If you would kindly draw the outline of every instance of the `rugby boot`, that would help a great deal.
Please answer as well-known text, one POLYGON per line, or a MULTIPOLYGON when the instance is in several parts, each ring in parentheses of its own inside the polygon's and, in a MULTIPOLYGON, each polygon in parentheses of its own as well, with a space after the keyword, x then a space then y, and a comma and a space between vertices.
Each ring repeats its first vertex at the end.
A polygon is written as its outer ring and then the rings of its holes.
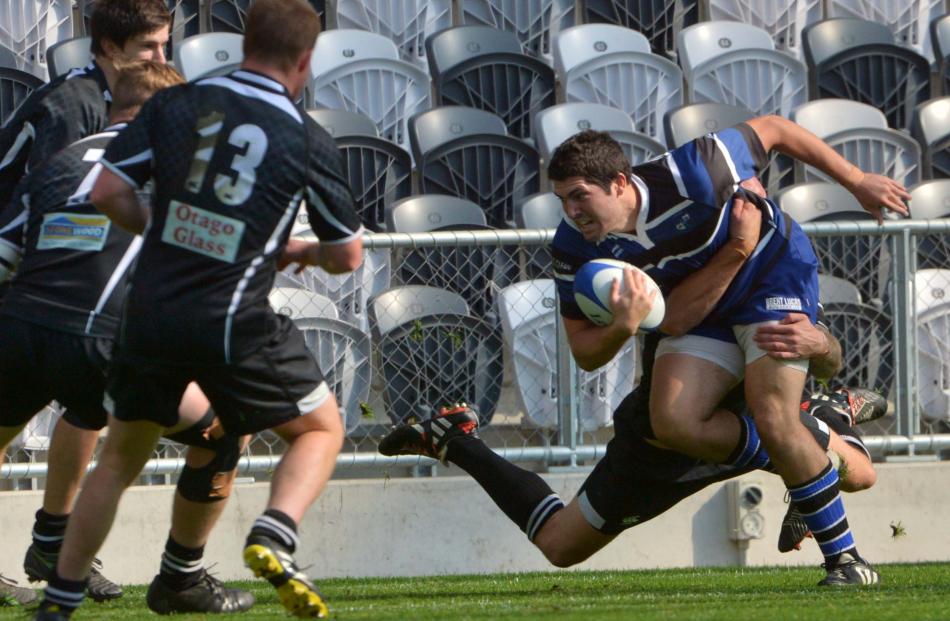
POLYGON ((865 560, 850 552, 843 552, 834 564, 825 563, 821 566, 827 571, 826 577, 817 584, 820 586, 858 586, 875 585, 880 583, 880 576, 865 560))
POLYGON ((778 550, 783 553, 793 550, 800 550, 802 541, 807 537, 812 536, 809 528, 802 517, 794 501, 789 501, 788 509, 783 519, 780 529, 778 541, 778 550))
POLYGON ((280 603, 297 618, 325 618, 330 614, 323 596, 306 574, 299 570, 291 553, 281 544, 265 536, 257 535, 250 535, 247 540, 243 555, 246 566, 251 569, 255 576, 266 579, 277 590, 280 603))
POLYGON ((465 435, 477 437, 478 416, 467 404, 462 403, 440 409, 437 415, 419 423, 405 423, 398 425, 381 440, 378 449, 380 453, 387 456, 406 455, 419 455, 431 457, 445 463, 446 448, 450 441, 465 435))
POLYGON ((255 601, 252 594, 244 590, 229 588, 202 568, 197 582, 191 586, 177 591, 166 585, 159 575, 155 577, 149 587, 146 597, 146 602, 150 610, 158 614, 186 613, 191 612, 224 613, 242 612, 251 608, 255 601))
POLYGON ((58 604, 43 602, 40 606, 33 618, 33 621, 66 621, 71 618, 72 610, 60 607, 58 604))
POLYGON ((814 414, 814 410, 822 405, 829 405, 844 418, 849 425, 854 426, 873 421, 886 414, 888 407, 886 399, 874 391, 862 388, 849 388, 839 387, 829 393, 816 392, 810 395, 807 401, 802 403, 802 409, 814 414))
MULTIPOLYGON (((48 553, 39 549, 35 544, 31 544, 26 553, 23 567, 26 574, 31 582, 47 580, 52 573, 57 563, 58 553, 48 553)), ((121 587, 104 576, 101 571, 103 566, 101 561, 97 557, 93 562, 90 572, 87 589, 87 593, 90 598, 97 602, 120 598, 123 594, 121 587)))
POLYGON ((0 574, 0 607, 7 606, 28 606, 34 604, 38 598, 37 594, 33 589, 19 586, 17 582, 0 574))

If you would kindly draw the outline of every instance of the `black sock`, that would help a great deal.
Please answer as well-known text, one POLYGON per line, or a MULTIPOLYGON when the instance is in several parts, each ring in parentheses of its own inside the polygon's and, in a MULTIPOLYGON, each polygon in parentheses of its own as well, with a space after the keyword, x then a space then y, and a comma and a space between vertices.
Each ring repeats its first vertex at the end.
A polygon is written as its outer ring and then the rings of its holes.
POLYGON ((299 540, 297 533, 297 526, 293 519, 277 509, 267 509, 254 523, 250 533, 251 537, 255 535, 265 536, 280 543, 292 553, 296 550, 299 540))
POLYGON ((53 515, 46 512, 41 508, 36 512, 34 525, 32 533, 33 544, 41 551, 48 554, 58 554, 62 545, 69 515, 53 515))
POLYGON ((502 511, 532 540, 547 520, 564 506, 561 500, 539 475, 516 466, 499 456, 478 438, 467 436, 461 436, 448 443, 446 456, 447 460, 463 469, 478 482, 502 511))
POLYGON ((48 584, 45 590, 44 603, 48 603, 57 605, 64 609, 71 611, 79 607, 84 600, 88 579, 79 581, 67 580, 60 577, 55 569, 54 569, 48 580, 48 584))
POLYGON ((202 561, 204 546, 196 548, 189 548, 177 543, 169 534, 162 557, 159 577, 165 585, 174 590, 181 591, 197 583, 201 576, 203 565, 202 561))

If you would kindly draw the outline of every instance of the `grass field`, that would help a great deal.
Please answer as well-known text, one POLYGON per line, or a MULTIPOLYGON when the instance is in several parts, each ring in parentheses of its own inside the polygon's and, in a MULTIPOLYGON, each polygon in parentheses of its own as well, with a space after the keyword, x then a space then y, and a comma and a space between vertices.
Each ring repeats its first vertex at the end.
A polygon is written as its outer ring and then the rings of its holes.
MULTIPOLYGON (((570 572, 387 579, 326 580, 320 584, 331 605, 333 618, 351 620, 404 620, 518 619, 675 621, 679 620, 742 621, 790 620, 865 621, 944 621, 950 619, 950 564, 880 565, 884 583, 878 588, 854 590, 827 590, 813 586, 822 575, 816 568, 739 570, 731 568, 614 572, 570 572)), ((157 618, 144 605, 144 587, 132 587, 123 599, 107 604, 88 604, 74 617, 78 620, 157 618)), ((253 591, 259 603, 249 612, 237 617, 243 621, 287 618, 270 587, 260 582, 242 583, 253 591)), ((0 619, 25 619, 23 611, 0 608, 0 619)), ((224 618, 197 614, 171 617, 177 621, 224 618)))

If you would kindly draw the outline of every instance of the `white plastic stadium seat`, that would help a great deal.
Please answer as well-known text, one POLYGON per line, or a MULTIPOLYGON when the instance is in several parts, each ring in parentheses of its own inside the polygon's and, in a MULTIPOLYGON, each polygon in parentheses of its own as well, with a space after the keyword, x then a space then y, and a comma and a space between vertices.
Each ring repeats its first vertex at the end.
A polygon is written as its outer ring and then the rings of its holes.
POLYGON ((800 60, 802 59, 801 34, 803 27, 822 19, 822 0, 788 0, 784 2, 776 2, 772 0, 708 0, 708 20, 731 20, 753 25, 763 29, 770 34, 777 50, 788 52, 800 60))
POLYGON ((618 141, 632 164, 638 164, 666 151, 663 145, 656 140, 637 132, 632 120, 624 111, 599 104, 576 102, 555 105, 539 111, 535 116, 535 135, 542 161, 549 162, 556 147, 575 134, 588 129, 607 132, 618 141))
POLYGON ((190 81, 203 77, 222 75, 238 68, 243 58, 243 35, 231 33, 204 33, 187 38, 178 45, 175 51, 176 64, 186 80, 190 81))
POLYGON ((73 17, 72 0, 7 0, 0 3, 0 45, 12 51, 17 57, 17 68, 30 73, 44 80, 48 78, 46 54, 48 47, 73 36, 73 17))
POLYGON ((269 294, 268 298, 272 308, 275 312, 289 317, 295 320, 305 318, 324 318, 339 319, 339 314, 332 300, 302 288, 280 287, 274 287, 269 294))
POLYGON ((826 0, 828 17, 859 18, 883 24, 890 28, 898 44, 911 48, 933 61, 934 57, 930 36, 929 25, 931 21, 947 12, 944 0, 826 0))
POLYGON ((915 273, 917 342, 917 386, 922 417, 929 422, 950 421, 950 269, 924 269, 915 273))
POLYGON ((91 37, 78 37, 58 42, 47 49, 47 57, 50 80, 64 73, 67 73, 70 69, 84 67, 92 61, 91 42, 91 37))

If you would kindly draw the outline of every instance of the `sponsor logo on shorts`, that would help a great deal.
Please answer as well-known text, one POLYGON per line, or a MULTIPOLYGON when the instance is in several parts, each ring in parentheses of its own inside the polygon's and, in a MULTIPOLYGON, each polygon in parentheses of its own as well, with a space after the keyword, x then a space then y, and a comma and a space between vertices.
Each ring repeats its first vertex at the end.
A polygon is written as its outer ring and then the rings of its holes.
POLYGON ((234 263, 245 229, 245 222, 176 201, 171 201, 162 236, 162 241, 214 259, 230 263, 234 263))
POLYGON ((766 310, 802 311, 803 308, 801 299, 796 297, 771 297, 766 299, 766 310))
POLYGON ((621 520, 621 524, 625 526, 631 526, 636 524, 640 522, 641 518, 638 514, 633 516, 626 517, 621 520))
POLYGON ((44 215, 43 221, 40 227, 37 250, 64 249, 70 249, 84 251, 101 251, 105 244, 111 225, 110 220, 104 215, 85 215, 70 213, 57 212, 44 215))

